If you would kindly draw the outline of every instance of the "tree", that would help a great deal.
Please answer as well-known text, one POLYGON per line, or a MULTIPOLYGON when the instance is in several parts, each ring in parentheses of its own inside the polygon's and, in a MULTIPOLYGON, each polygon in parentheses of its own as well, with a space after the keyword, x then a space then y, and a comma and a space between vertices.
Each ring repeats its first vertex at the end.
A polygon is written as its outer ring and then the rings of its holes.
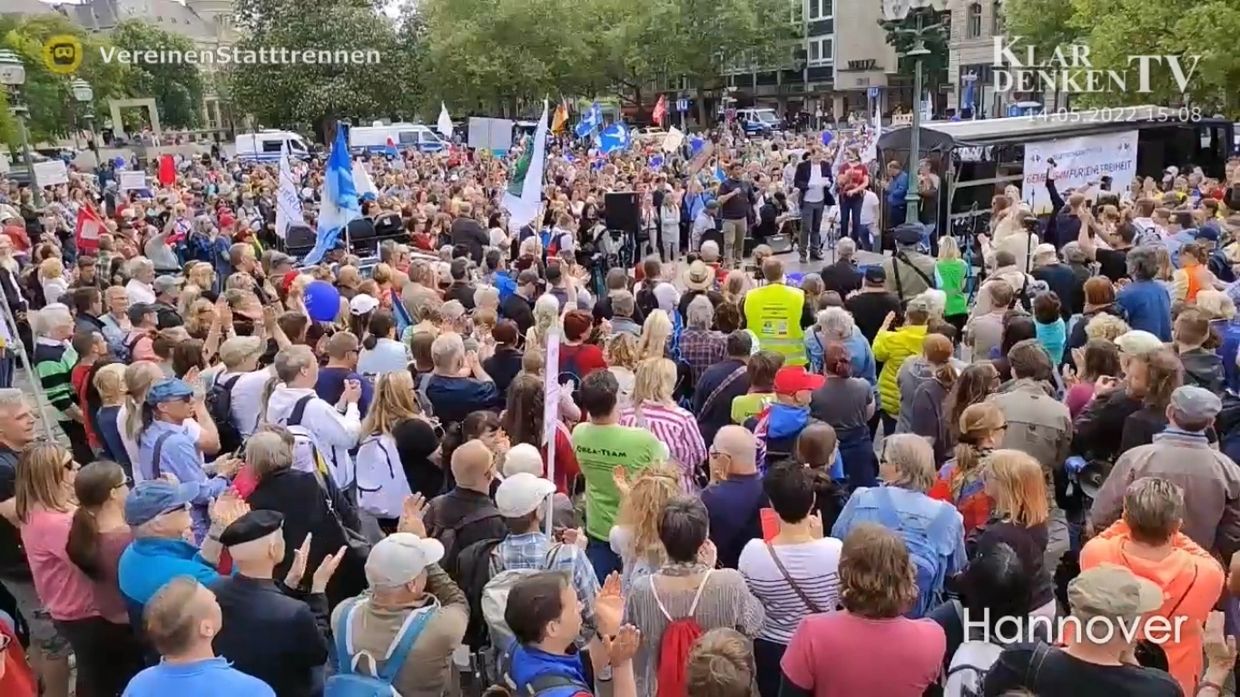
MULTIPOLYGON (((133 97, 148 97, 155 100, 162 126, 176 128, 191 128, 199 125, 205 87, 202 68, 194 63, 169 61, 165 62, 135 62, 130 68, 127 90, 133 97)), ((137 51, 153 50, 184 55, 198 50, 193 41, 181 35, 171 33, 139 20, 125 20, 113 30, 110 37, 116 48, 137 51)))
POLYGON ((914 48, 917 37, 921 37, 928 53, 921 56, 923 75, 923 89, 933 95, 938 93, 940 85, 948 81, 949 58, 947 13, 928 8, 912 9, 904 20, 892 22, 879 19, 879 24, 886 32, 886 41, 895 48, 898 58, 897 72, 910 77, 910 85, 915 74, 915 58, 906 54, 914 48))
MULTIPOLYGON (((54 140, 65 136, 84 124, 82 117, 84 107, 74 100, 70 87, 70 79, 78 77, 90 83, 95 96, 96 123, 100 123, 105 114, 104 106, 108 97, 125 96, 125 83, 129 72, 126 65, 104 62, 102 50, 109 47, 108 38, 86 33, 84 29, 57 13, 20 18, 0 18, 0 47, 15 51, 23 60, 27 79, 21 90, 21 100, 28 110, 27 125, 31 142, 54 140), (64 76, 51 72, 44 63, 43 48, 45 41, 55 35, 74 35, 82 45, 83 61, 74 76, 64 76)), ((0 116, 0 138, 15 148, 18 139, 15 125, 10 122, 6 107, 4 116, 0 116)))
POLYGON ((396 23, 382 14, 371 0, 349 0, 327 3, 317 0, 237 0, 237 18, 244 35, 236 46, 239 55, 258 57, 260 61, 242 61, 227 70, 228 89, 237 108, 254 115, 263 126, 310 127, 322 138, 331 122, 339 118, 352 118, 358 121, 389 116, 408 100, 409 84, 417 84, 418 77, 409 69, 409 48, 400 43, 396 23), (265 48, 269 53, 273 48, 284 52, 278 57, 290 60, 260 62, 265 48))
POLYGON ((598 86, 598 90, 613 89, 621 100, 635 107, 640 117, 645 111, 643 88, 654 82, 679 74, 679 42, 667 40, 669 27, 679 23, 679 7, 677 3, 654 0, 603 0, 596 4, 598 11, 607 20, 600 22, 601 30, 595 34, 597 41, 595 48, 605 83, 598 86))

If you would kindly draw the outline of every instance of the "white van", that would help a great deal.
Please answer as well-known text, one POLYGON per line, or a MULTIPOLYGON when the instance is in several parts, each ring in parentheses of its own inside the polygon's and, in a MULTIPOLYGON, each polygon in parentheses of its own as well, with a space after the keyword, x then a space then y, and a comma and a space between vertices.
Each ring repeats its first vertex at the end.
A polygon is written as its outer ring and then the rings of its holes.
POLYGON ((306 160, 309 156, 309 149, 303 139, 297 134, 292 132, 276 130, 264 130, 257 133, 241 134, 237 136, 235 147, 235 155, 238 159, 274 162, 279 160, 282 148, 287 142, 290 158, 306 160))
POLYGON ((357 153, 363 152, 395 156, 401 150, 415 149, 421 152, 437 152, 446 146, 440 135, 425 125, 406 123, 383 124, 378 122, 371 126, 354 126, 349 131, 349 146, 351 151, 357 153))

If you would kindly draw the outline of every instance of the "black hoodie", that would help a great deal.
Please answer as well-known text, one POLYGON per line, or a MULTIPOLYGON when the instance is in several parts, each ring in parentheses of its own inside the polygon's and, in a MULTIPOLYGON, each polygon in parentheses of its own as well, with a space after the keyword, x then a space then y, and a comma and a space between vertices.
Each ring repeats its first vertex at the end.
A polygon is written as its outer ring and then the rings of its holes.
POLYGON ((1198 386, 1217 394, 1221 394, 1225 381, 1225 372, 1222 360, 1215 352, 1198 348, 1182 352, 1179 356, 1184 369, 1184 384, 1198 386))

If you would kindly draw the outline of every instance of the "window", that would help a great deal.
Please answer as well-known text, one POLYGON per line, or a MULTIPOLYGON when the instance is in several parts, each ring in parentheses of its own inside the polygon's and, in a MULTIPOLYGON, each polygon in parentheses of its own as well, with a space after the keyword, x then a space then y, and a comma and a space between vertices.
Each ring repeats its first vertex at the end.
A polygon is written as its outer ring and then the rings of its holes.
POLYGON ((982 29, 982 8, 981 4, 976 2, 969 5, 967 11, 966 36, 971 39, 980 38, 982 29))
POLYGON ((814 21, 832 18, 832 10, 833 0, 807 0, 808 5, 807 12, 807 20, 814 21))
POLYGON ((833 37, 829 36, 823 37, 813 37, 808 40, 807 49, 807 58, 808 64, 812 66, 819 65, 830 65, 833 61, 833 37))
POLYGON ((1003 36, 1005 33, 1005 25, 1002 2, 996 0, 993 4, 992 29, 993 36, 1003 36))

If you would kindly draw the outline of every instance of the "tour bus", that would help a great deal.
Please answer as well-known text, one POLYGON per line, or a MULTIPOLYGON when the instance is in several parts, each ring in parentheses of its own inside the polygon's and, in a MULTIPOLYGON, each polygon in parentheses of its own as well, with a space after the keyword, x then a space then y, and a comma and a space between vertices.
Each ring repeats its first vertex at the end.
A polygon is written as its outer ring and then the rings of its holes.
MULTIPOLYGON (((920 156, 942 180, 937 197, 922 200, 938 209, 929 217, 941 230, 986 232, 992 197, 1015 185, 1038 216, 1047 215, 1046 171, 1053 166, 1060 195, 1075 187, 1097 194, 1108 189, 1125 196, 1128 182, 1150 176, 1161 183, 1166 168, 1174 166, 1183 172, 1199 166, 1207 177, 1222 178, 1236 132, 1233 122, 1209 117, 1190 107, 1172 108, 1147 105, 1093 109, 1048 111, 1037 115, 981 120, 923 122, 919 142, 920 156)), ((882 133, 878 145, 880 163, 908 161, 911 127, 902 127, 882 133)))
POLYGON ((310 151, 305 142, 298 134, 289 131, 271 130, 263 130, 256 133, 239 134, 235 142, 235 156, 242 160, 252 160, 266 162, 274 162, 279 160, 283 146, 287 144, 290 158, 299 159, 308 159, 310 151))
POLYGON ((447 146, 437 132, 424 125, 408 123, 385 124, 377 122, 371 126, 355 126, 349 130, 349 149, 356 153, 362 152, 395 156, 399 151, 414 149, 425 153, 438 152, 447 146))

